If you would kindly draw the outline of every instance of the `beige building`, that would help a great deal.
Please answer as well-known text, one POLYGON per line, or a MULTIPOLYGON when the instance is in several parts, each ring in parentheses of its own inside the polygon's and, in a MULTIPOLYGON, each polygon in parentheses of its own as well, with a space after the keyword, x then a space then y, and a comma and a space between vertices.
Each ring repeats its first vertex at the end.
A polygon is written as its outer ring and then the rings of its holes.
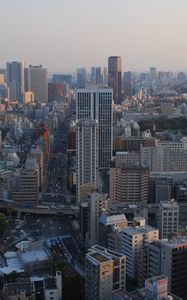
POLYGON ((125 215, 123 214, 111 214, 107 212, 106 212, 102 214, 99 219, 99 245, 108 248, 109 244, 109 235, 112 231, 114 226, 116 226, 119 228, 125 228, 128 226, 128 222, 125 215))
POLYGON ((128 165, 121 168, 117 168, 112 166, 110 169, 110 198, 112 203, 116 205, 123 206, 124 204, 131 203, 147 202, 148 198, 148 178, 149 174, 148 169, 147 167, 137 166, 132 166, 128 165))
POLYGON ((86 257, 86 300, 112 300, 112 291, 118 289, 125 289, 126 281, 125 271, 126 261, 125 256, 118 253, 99 246, 94 246, 88 250, 86 257))
POLYGON ((147 263, 144 256, 145 254, 143 250, 145 246, 149 243, 155 240, 159 240, 159 231, 156 229, 148 225, 146 227, 145 222, 143 226, 128 227, 122 231, 121 240, 121 253, 123 253, 126 257, 126 272, 129 277, 133 279, 137 279, 139 276, 139 279, 144 279, 144 276, 146 276, 145 271, 147 263), (141 264, 141 269, 140 267, 141 264))
POLYGON ((141 163, 146 165, 149 167, 149 171, 151 172, 155 172, 176 171, 186 171, 187 169, 187 139, 185 136, 179 143, 171 142, 161 142, 157 140, 155 140, 155 146, 147 147, 145 147, 141 145, 140 150, 140 159, 141 163))
POLYGON ((32 102, 34 102, 35 98, 34 100, 34 93, 31 91, 26 91, 28 92, 24 92, 23 95, 23 104, 28 104, 32 102))

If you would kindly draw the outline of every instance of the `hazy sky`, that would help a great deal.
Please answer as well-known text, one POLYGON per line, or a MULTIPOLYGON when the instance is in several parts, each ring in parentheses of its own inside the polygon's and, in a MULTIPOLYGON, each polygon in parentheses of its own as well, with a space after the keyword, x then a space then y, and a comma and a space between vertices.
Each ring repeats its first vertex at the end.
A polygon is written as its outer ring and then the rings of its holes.
POLYGON ((186 36, 187 26, 187 0, 0 0, 0 67, 4 67, 6 61, 11 60, 22 60, 29 64, 44 64, 50 71, 69 72, 75 71, 76 67, 107 66, 107 57, 111 55, 120 55, 123 59, 123 69, 127 70, 142 71, 146 70, 151 66, 156 66, 160 69, 165 70, 182 70, 187 71, 187 40, 186 36))

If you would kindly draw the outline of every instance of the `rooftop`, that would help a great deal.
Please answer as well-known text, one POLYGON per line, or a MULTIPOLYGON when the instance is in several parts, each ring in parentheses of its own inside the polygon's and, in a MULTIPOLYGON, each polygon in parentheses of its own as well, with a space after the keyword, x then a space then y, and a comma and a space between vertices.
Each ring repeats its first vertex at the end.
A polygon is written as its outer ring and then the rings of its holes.
POLYGON ((101 223, 105 225, 114 225, 114 224, 122 222, 127 221, 125 214, 121 214, 113 215, 102 214, 99 219, 100 223, 101 223))
POLYGON ((107 262, 109 259, 110 261, 110 258, 106 256, 105 256, 99 252, 95 252, 88 255, 90 255, 90 256, 100 263, 107 262))
POLYGON ((27 293, 28 295, 33 293, 34 292, 34 288, 32 283, 30 282, 18 282, 14 283, 10 283, 5 285, 6 291, 9 293, 7 294, 16 295, 20 294, 21 291, 25 291, 26 295, 27 293))

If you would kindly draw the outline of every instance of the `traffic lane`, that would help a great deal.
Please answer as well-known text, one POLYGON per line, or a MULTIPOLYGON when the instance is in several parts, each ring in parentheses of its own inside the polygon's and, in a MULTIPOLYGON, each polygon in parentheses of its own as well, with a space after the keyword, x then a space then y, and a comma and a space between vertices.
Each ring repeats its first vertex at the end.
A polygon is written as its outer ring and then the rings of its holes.
POLYGON ((26 234, 32 235, 38 239, 48 238, 51 237, 64 235, 71 234, 72 230, 71 225, 71 220, 67 218, 65 218, 61 216, 53 216, 55 217, 47 216, 38 216, 38 215, 28 219, 24 224, 23 229, 28 233, 26 234))

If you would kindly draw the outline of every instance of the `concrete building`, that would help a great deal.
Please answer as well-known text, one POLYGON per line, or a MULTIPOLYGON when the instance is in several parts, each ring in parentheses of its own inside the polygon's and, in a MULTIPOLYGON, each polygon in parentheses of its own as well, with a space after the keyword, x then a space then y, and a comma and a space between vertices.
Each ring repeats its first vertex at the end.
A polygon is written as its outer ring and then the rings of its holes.
POLYGON ((159 172, 173 171, 186 171, 187 167, 187 139, 185 136, 179 143, 169 142, 161 142, 157 140, 155 140, 155 146, 151 146, 146 147, 142 146, 140 148, 140 160, 142 164, 146 164, 149 168, 150 172, 154 172, 161 171, 159 172))
POLYGON ((95 192, 93 193, 91 193, 90 198, 88 203, 89 207, 88 212, 88 232, 87 241, 90 247, 94 245, 99 243, 99 218, 103 212, 104 211, 106 211, 108 207, 108 197, 106 194, 102 194, 95 192))
POLYGON ((107 84, 107 79, 106 68, 96 67, 92 67, 91 70, 90 78, 91 84, 96 85, 103 86, 107 84))
POLYGON ((110 214, 107 212, 106 212, 102 214, 99 219, 99 245, 100 245, 107 248, 109 243, 109 235, 112 231, 114 226, 116 226, 119 228, 125 228, 128 226, 128 222, 125 215, 123 214, 110 214))
POLYGON ((160 202, 159 206, 158 217, 158 226, 160 234, 160 238, 163 239, 163 238, 167 238, 172 234, 178 234, 179 220, 179 206, 177 202, 173 199, 172 199, 168 201, 164 201, 160 202))
POLYGON ((3 299, 16 300, 34 300, 36 299, 35 290, 34 284, 31 282, 17 282, 15 283, 10 283, 4 284, 3 289, 3 299))
POLYGON ((187 300, 187 284, 186 286, 187 278, 187 242, 186 238, 181 237, 171 240, 166 240, 168 239, 163 240, 155 241, 148 246, 148 272, 147 274, 148 278, 153 276, 164 275, 168 277, 168 285, 169 291, 177 296, 182 298, 183 300, 187 300))
POLYGON ((113 142, 112 137, 113 119, 112 100, 113 97, 112 90, 107 88, 91 88, 89 89, 78 89, 76 95, 76 122, 80 121, 86 118, 90 118, 98 122, 98 161, 99 169, 109 169, 110 161, 111 161, 112 153, 113 142))
POLYGON ((145 274, 147 269, 147 262, 144 256, 145 254, 144 248, 151 242, 159 239, 159 231, 156 229, 148 225, 143 225, 145 226, 141 226, 129 227, 127 228, 122 231, 121 240, 121 253, 123 253, 126 257, 126 272, 129 277, 133 279, 139 279, 139 281, 143 281, 140 279, 145 279, 147 274, 145 274))
POLYGON ((38 203, 39 189, 39 172, 36 160, 30 160, 27 160, 28 164, 27 163, 25 169, 19 170, 18 174, 17 175, 17 185, 15 190, 11 192, 11 197, 15 202, 27 205, 37 205, 38 203))
POLYGON ((89 118, 88 119, 84 119, 77 121, 76 126, 76 162, 77 166, 76 170, 77 174, 76 178, 77 178, 76 186, 77 192, 77 199, 78 203, 85 199, 92 190, 97 188, 98 178, 98 122, 89 118))
MULTIPOLYGON (((44 300, 61 300, 62 298, 62 285, 60 281, 58 280, 58 276, 56 280, 56 278, 45 278, 43 284, 44 282, 44 300)), ((61 280, 61 275, 60 278, 61 280)))
POLYGON ((145 287, 142 289, 137 290, 129 293, 125 291, 121 290, 117 290, 112 292, 112 300, 163 300, 182 300, 182 299, 170 293, 169 295, 168 290, 168 279, 166 276, 162 275, 161 276, 157 276, 152 278, 147 279, 145 282, 145 287))
POLYGON ((146 296, 148 300, 157 299, 167 299, 168 291, 168 279, 166 276, 162 275, 161 276, 157 276, 146 280, 145 283, 145 296, 146 296))
POLYGON ((25 105, 31 103, 33 103, 35 101, 34 94, 32 91, 26 91, 28 92, 24 92, 23 95, 23 104, 25 105))
POLYGON ((20 103, 22 100, 22 95, 24 91, 24 63, 22 62, 7 62, 6 65, 6 81, 10 90, 10 94, 9 95, 11 100, 18 100, 20 103))
POLYGON ((121 168, 117 168, 111 164, 110 173, 110 199, 112 203, 119 206, 123 206, 124 204, 131 203, 147 202, 148 198, 148 181, 149 173, 147 167, 132 165, 125 165, 121 168))
POLYGON ((108 86, 113 89, 114 101, 117 104, 121 104, 122 98, 121 100, 122 84, 122 58, 119 56, 112 56, 108 58, 108 86))
POLYGON ((120 288, 124 290, 126 284, 125 269, 126 261, 125 256, 113 251, 98 246, 94 246, 88 250, 86 257, 86 300, 112 300, 112 291, 120 288))
POLYGON ((116 152, 115 158, 116 160, 116 166, 117 168, 121 168, 124 165, 139 165, 140 163, 140 153, 135 151, 123 151, 119 152, 116 152))
POLYGON ((86 68, 77 68, 77 88, 85 88, 86 81, 87 79, 86 68))
POLYGON ((48 101, 48 88, 47 73, 47 69, 42 66, 43 65, 35 66, 30 65, 28 69, 28 90, 33 92, 34 93, 35 101, 39 102, 40 103, 47 103, 48 101))

